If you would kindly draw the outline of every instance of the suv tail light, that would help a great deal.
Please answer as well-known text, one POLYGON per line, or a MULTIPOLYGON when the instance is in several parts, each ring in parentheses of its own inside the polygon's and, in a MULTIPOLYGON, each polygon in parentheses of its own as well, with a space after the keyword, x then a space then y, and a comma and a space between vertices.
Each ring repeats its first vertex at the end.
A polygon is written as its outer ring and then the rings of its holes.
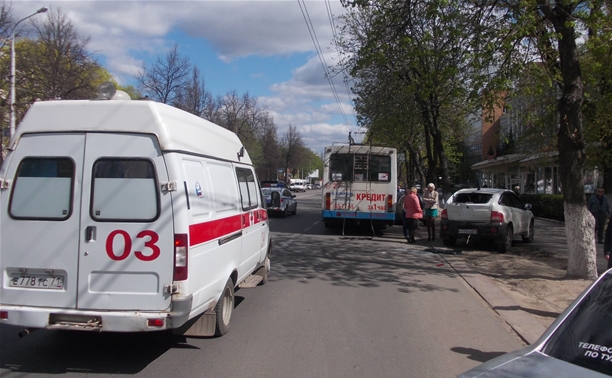
POLYGON ((503 223, 504 221, 504 217, 503 213, 495 211, 492 211, 491 214, 491 218, 490 218, 492 222, 498 222, 503 223))
POLYGON ((441 219, 448 219, 448 217, 447 210, 445 209, 443 209, 441 213, 441 219))
POLYGON ((187 280, 188 276, 188 238, 187 234, 175 234, 174 247, 174 272, 173 281, 182 281, 187 280))

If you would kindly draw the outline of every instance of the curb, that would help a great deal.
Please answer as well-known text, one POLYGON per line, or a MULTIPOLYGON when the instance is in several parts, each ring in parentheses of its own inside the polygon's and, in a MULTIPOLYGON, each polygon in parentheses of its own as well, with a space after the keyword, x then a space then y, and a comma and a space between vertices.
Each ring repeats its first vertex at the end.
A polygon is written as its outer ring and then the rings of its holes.
POLYGON ((452 261, 442 254, 438 254, 464 281, 469 286, 490 306, 527 345, 535 343, 541 336, 546 331, 547 327, 538 321, 530 314, 524 310, 490 278, 480 274, 471 272, 470 268, 460 260, 452 261))

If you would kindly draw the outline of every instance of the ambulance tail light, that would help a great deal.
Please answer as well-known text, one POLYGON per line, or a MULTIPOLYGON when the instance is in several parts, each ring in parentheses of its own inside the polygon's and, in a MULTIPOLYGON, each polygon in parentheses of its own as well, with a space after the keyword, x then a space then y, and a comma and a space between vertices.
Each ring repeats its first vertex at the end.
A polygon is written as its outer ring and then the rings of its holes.
POLYGON ((326 193, 325 196, 325 210, 330 210, 331 204, 331 195, 330 193, 326 193))
POLYGON ((174 243, 174 274, 173 281, 182 281, 187 280, 188 276, 188 234, 175 234, 174 243))
POLYGON ((147 319, 147 326, 150 327, 155 327, 159 328, 164 326, 164 319, 162 318, 153 318, 151 319, 147 319))
POLYGON ((392 195, 388 195, 387 198, 387 212, 393 212, 393 197, 392 195))

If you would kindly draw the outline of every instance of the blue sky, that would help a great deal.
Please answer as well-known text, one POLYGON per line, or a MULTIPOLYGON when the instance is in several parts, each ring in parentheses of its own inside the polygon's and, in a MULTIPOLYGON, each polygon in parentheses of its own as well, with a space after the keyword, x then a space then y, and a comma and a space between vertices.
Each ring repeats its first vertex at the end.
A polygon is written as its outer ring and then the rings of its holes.
POLYGON ((90 37, 88 48, 97 54, 99 60, 116 78, 121 84, 135 84, 134 77, 143 64, 152 64, 158 55, 162 56, 174 43, 178 44, 179 53, 199 68, 208 90, 215 96, 235 91, 240 95, 248 92, 250 96, 257 97, 259 106, 267 108, 274 118, 281 138, 290 124, 296 126, 307 146, 317 153, 322 153, 323 146, 336 142, 346 142, 349 131, 358 131, 348 90, 340 78, 333 79, 339 98, 338 103, 326 78, 302 12, 304 8, 309 17, 325 60, 328 66, 339 59, 332 45, 333 36, 328 8, 335 18, 344 12, 338 0, 279 0, 257 1, 228 0, 220 1, 205 0, 195 1, 83 1, 22 1, 11 1, 15 19, 21 19, 43 6, 53 9, 59 8, 73 22, 80 37, 90 37))

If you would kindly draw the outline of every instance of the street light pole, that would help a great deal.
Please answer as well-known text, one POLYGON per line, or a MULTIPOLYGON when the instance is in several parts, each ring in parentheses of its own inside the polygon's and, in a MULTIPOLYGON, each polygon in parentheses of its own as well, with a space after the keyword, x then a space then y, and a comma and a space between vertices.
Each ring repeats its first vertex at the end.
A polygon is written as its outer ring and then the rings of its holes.
POLYGON ((9 129, 10 139, 12 139, 14 135, 15 131, 15 116, 14 112, 15 96, 15 32, 17 27, 21 22, 26 20, 40 13, 44 13, 48 10, 46 7, 42 7, 34 13, 18 21, 13 27, 11 33, 11 52, 10 56, 11 60, 10 75, 10 90, 9 113, 9 129))

